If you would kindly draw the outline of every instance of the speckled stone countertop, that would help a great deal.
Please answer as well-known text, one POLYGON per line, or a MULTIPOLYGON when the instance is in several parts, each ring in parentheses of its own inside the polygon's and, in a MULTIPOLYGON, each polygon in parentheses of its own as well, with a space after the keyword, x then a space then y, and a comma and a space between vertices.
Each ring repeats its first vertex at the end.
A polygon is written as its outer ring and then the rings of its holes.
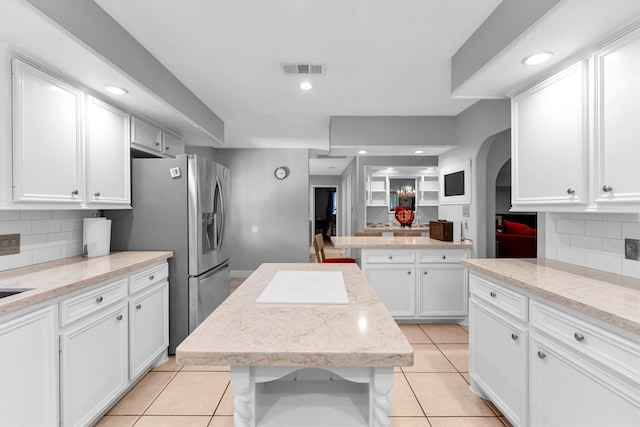
POLYGON ((350 367, 411 366, 413 362, 413 349, 360 269, 354 264, 300 264, 263 264, 177 347, 176 359, 179 364, 194 365, 274 366, 321 366, 350 367), (278 271, 342 271, 349 304, 310 304, 256 303, 257 299, 278 271))
POLYGON ((419 224, 414 224, 410 227, 403 227, 398 223, 369 223, 365 226, 364 231, 370 232, 381 231, 400 231, 409 232, 414 231, 425 232, 429 232, 429 223, 419 224))
POLYGON ((0 272, 0 289, 31 288, 31 290, 0 299, 0 314, 12 312, 90 285, 124 274, 151 264, 165 260, 173 256, 172 251, 145 251, 139 252, 127 251, 125 252, 114 252, 109 255, 91 258, 75 257, 8 270, 0 272))
POLYGON ((372 249, 376 248, 387 249, 405 248, 418 249, 465 249, 472 248, 472 243, 469 239, 459 242, 454 242, 442 241, 425 237, 399 236, 332 236, 331 240, 335 248, 351 248, 372 249))
POLYGON ((529 293, 543 298, 633 333, 640 334, 640 280, 628 277, 546 259, 502 259, 462 259, 461 263, 471 269, 529 293))

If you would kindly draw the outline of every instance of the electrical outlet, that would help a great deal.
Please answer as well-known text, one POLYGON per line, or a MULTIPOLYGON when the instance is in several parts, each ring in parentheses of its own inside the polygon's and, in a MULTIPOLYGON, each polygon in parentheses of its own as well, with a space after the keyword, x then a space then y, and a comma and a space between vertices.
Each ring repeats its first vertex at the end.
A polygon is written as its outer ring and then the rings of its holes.
POLYGON ((0 256, 20 253, 20 234, 8 234, 6 235, 0 235, 0 256))
POLYGON ((467 218, 470 217, 470 206, 468 205, 463 205, 462 208, 463 217, 467 218))
POLYGON ((625 259, 640 261, 640 239, 625 239, 625 259))

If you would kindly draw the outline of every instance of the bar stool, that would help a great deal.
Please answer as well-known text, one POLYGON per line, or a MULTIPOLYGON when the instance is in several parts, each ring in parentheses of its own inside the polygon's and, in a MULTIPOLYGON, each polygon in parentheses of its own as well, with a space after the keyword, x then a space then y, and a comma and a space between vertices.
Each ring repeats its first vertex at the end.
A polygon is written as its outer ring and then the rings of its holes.
POLYGON ((324 251, 324 243, 323 234, 319 233, 315 235, 313 242, 314 250, 316 254, 316 258, 318 263, 354 263, 357 261, 353 258, 344 257, 342 258, 326 258, 324 251))

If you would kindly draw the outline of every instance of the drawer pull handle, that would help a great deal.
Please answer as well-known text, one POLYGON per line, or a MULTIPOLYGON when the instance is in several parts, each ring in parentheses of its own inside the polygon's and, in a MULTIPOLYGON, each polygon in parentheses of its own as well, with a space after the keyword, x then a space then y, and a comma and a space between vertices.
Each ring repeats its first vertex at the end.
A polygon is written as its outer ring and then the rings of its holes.
POLYGON ((100 193, 99 191, 94 194, 95 198, 99 198, 100 197, 100 193))
POLYGON ((411 271, 407 271, 407 274, 410 275, 411 273, 411 271))
POLYGON ((494 298, 496 297, 496 293, 492 291, 491 290, 490 295, 493 299, 494 298))
POLYGON ((137 304, 136 307, 136 309, 140 310, 142 306, 141 304, 137 304))
POLYGON ((537 354, 540 359, 544 359, 546 356, 546 354, 541 351, 538 351, 537 354))
POLYGON ((568 188, 567 190, 567 194, 574 196, 573 195, 575 194, 575 190, 571 188, 568 188))
POLYGON ((388 256, 389 261, 390 260, 393 259, 393 256, 389 255, 391 256, 388 256))
POLYGON ((154 280, 155 275, 154 277, 154 275, 150 275, 149 278, 149 280, 154 280))
POLYGON ((605 192, 610 192, 612 191, 612 187, 608 185, 604 185, 602 189, 605 192))
POLYGON ((122 315, 118 315, 117 318, 118 321, 120 321, 124 318, 123 317, 122 315))
POLYGON ((96 298, 96 302, 99 303, 101 303, 103 301, 103 297, 101 296, 100 296, 96 298))
POLYGON ((443 260, 446 259, 446 255, 442 255, 442 258, 443 260))
POLYGON ((581 342, 586 338, 581 334, 576 332, 575 334, 574 332, 574 336, 577 341, 581 342))
POLYGON ((519 338, 517 334, 513 333, 511 335, 512 340, 516 341, 519 338))
POLYGON ((425 270, 423 274, 426 275, 429 273, 426 271, 425 270))

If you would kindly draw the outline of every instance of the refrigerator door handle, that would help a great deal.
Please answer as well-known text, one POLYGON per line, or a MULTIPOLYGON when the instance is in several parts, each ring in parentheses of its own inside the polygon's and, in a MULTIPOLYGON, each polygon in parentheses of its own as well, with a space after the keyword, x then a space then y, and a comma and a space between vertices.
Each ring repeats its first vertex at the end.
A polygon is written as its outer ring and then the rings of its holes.
POLYGON ((219 211, 219 216, 217 211, 216 214, 216 249, 222 248, 222 242, 224 238, 225 222, 226 221, 225 214, 225 196, 223 192, 223 188, 220 181, 219 177, 216 177, 216 184, 217 190, 215 193, 219 203, 220 208, 219 211), (219 232, 218 231, 218 225, 220 225, 219 232), (219 220, 220 224, 217 223, 219 220))

